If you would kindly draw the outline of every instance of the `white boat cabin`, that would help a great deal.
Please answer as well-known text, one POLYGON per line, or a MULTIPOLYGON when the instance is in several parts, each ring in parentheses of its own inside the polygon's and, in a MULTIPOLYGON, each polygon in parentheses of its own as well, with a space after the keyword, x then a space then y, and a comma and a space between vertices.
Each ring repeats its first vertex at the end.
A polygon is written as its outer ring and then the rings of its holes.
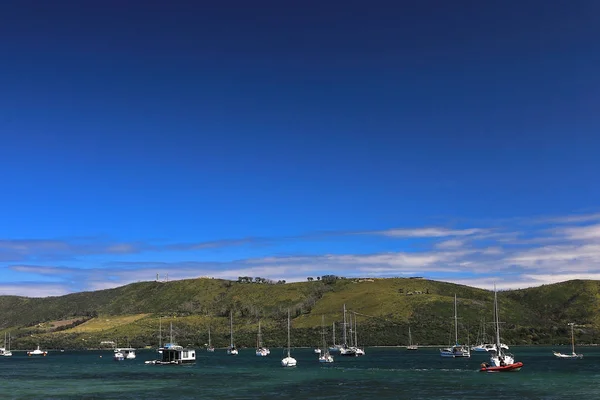
POLYGON ((196 351, 192 349, 183 348, 182 346, 170 343, 167 343, 162 349, 162 358, 155 363, 160 364, 182 364, 195 363, 196 359, 196 351))

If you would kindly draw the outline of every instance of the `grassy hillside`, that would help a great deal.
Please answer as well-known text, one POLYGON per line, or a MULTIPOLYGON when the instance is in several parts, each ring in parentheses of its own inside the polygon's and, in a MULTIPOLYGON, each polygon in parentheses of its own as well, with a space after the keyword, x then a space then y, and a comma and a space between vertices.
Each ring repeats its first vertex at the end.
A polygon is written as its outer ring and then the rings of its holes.
MULTIPOLYGON (((491 322, 493 295, 490 291, 442 282, 420 279, 391 278, 358 280, 344 279, 327 284, 319 281, 287 284, 257 284, 208 279, 198 279, 167 282, 143 282, 112 289, 39 299, 0 295, 0 333, 12 332, 14 348, 30 348, 38 342, 48 348, 81 348, 98 347, 101 341, 110 340, 139 347, 157 345, 159 340, 159 316, 163 327, 163 338, 167 337, 172 322, 176 342, 200 347, 207 342, 207 332, 210 324, 214 346, 226 346, 229 341, 229 313, 233 312, 236 345, 254 346, 258 320, 262 321, 265 343, 271 347, 285 344, 285 326, 288 307, 292 311, 295 345, 315 345, 320 342, 321 316, 325 317, 329 342, 331 337, 331 322, 337 322, 338 342, 341 336, 342 307, 357 313, 359 340, 364 345, 405 345, 410 324, 414 340, 422 344, 448 344, 453 331, 452 322, 454 293, 458 297, 459 341, 474 343, 482 318, 491 322)), ((568 322, 577 322, 577 343, 596 343, 600 341, 600 282, 576 280, 552 285, 499 293, 503 339, 512 344, 559 344, 569 342, 568 322)), ((492 325, 487 325, 487 331, 492 334, 492 325)))

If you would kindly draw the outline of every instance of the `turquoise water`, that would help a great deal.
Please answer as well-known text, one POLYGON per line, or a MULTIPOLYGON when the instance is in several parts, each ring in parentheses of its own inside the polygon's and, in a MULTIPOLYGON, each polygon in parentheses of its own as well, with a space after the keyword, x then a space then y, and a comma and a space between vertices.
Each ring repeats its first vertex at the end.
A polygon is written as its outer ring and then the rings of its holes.
MULTIPOLYGON (((479 364, 487 359, 486 354, 475 354, 469 359, 442 359, 437 349, 429 348, 411 352, 401 348, 366 348, 367 356, 359 358, 336 357, 334 364, 320 365, 311 349, 293 349, 292 354, 298 361, 298 367, 286 370, 279 365, 284 351, 272 349, 269 357, 256 357, 253 349, 240 349, 240 356, 227 356, 224 349, 211 354, 199 350, 197 363, 189 366, 167 366, 145 365, 144 361, 156 358, 153 351, 140 351, 136 360, 117 362, 112 360, 110 351, 52 352, 45 358, 29 358, 22 352, 15 352, 12 358, 0 357, 0 374, 3 384, 0 399, 144 399, 162 397, 179 399, 266 399, 282 397, 324 399, 473 399, 492 398, 515 399, 600 399, 600 348, 579 348, 585 358, 578 360, 555 360, 550 348, 534 347, 515 347, 511 349, 517 359, 526 365, 520 372, 512 373, 489 374, 477 372, 479 364)), ((554 348, 565 352, 569 349, 554 348)))

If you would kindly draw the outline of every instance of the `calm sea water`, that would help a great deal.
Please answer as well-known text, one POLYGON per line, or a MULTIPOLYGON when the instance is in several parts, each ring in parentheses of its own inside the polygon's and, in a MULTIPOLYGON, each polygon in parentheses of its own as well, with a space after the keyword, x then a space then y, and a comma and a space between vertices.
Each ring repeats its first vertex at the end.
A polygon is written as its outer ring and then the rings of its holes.
POLYGON ((282 397, 322 399, 475 399, 492 398, 517 399, 600 399, 600 348, 578 348, 585 358, 578 360, 555 360, 550 348, 536 347, 515 347, 510 350, 526 365, 518 373, 490 374, 477 372, 478 366, 489 357, 484 354, 475 354, 469 359, 442 359, 437 349, 429 348, 411 352, 401 348, 366 348, 366 357, 356 358, 336 357, 335 363, 321 366, 311 349, 293 349, 292 354, 298 361, 298 367, 287 370, 279 366, 284 350, 272 348, 270 357, 256 357, 253 349, 241 349, 239 356, 227 356, 225 350, 218 350, 214 353, 199 351, 197 364, 188 366, 167 366, 145 365, 144 361, 156 358, 154 351, 140 351, 136 360, 114 362, 109 351, 51 352, 46 358, 30 358, 23 352, 15 352, 12 358, 0 357, 0 375, 3 385, 0 395, 1 399, 143 399, 167 397, 177 399, 278 399, 282 397))

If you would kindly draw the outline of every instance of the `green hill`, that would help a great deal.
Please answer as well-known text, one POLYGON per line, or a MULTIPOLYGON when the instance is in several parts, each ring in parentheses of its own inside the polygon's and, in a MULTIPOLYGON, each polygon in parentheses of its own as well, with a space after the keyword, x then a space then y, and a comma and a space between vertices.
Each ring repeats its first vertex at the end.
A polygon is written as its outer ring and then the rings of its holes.
MULTIPOLYGON (((97 348, 102 341, 128 342, 134 347, 157 346, 160 316, 165 338, 172 323, 177 343, 199 347, 206 344, 209 324, 214 346, 226 346, 229 341, 229 312, 233 313, 236 344, 240 346, 254 346, 258 320, 262 323, 264 340, 268 346, 280 346, 285 343, 287 310, 291 310, 293 318, 293 345, 310 346, 320 343, 321 315, 325 318, 329 341, 331 337, 331 323, 337 322, 338 342, 340 337, 343 304, 357 316, 359 343, 366 345, 405 345, 410 324, 414 340, 423 345, 449 343, 452 332, 453 298, 457 295, 458 305, 460 341, 474 343, 482 319, 492 320, 493 292, 466 286, 422 279, 391 278, 387 279, 344 279, 284 284, 244 283, 212 279, 196 279, 166 282, 143 282, 112 289, 45 298, 28 298, 12 296, 0 296, 0 333, 10 332, 13 338, 13 348, 27 349, 38 343, 47 348, 97 348)), ((600 342, 600 323, 599 310, 600 282, 576 280, 528 289, 499 292, 503 340, 511 344, 560 344, 569 342, 568 322, 576 322, 578 344, 600 342)), ((487 325, 488 332, 492 333, 492 325, 487 325)))

